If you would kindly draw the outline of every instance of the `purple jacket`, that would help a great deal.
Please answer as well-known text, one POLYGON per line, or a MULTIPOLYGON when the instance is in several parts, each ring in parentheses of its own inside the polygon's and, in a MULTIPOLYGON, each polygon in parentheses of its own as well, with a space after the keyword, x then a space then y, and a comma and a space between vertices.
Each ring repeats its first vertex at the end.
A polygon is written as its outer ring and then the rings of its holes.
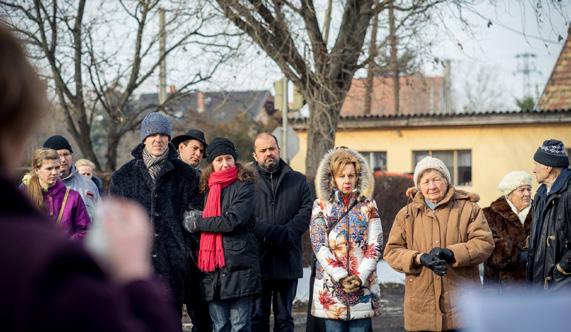
MULTIPOLYGON (((70 190, 66 204, 64 208, 62 218, 59 227, 63 228, 72 240, 83 239, 86 234, 87 229, 90 223, 90 219, 83 201, 79 193, 74 190, 70 190)), ((49 188, 48 191, 43 193, 44 201, 44 209, 55 223, 57 220, 64 198, 66 190, 65 184, 60 180, 58 180, 55 185, 49 188)))

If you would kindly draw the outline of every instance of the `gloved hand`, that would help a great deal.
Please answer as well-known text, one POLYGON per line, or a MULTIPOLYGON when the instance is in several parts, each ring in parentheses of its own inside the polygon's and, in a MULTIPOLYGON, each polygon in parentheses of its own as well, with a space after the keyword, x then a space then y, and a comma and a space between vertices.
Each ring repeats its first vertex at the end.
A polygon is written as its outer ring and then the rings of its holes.
POLYGON ((428 268, 438 275, 441 276, 445 275, 447 270, 447 265, 446 261, 442 260, 430 253, 425 253, 420 255, 420 261, 421 265, 428 268))
POLYGON ((340 282, 343 288, 346 293, 351 293, 355 291, 359 290, 362 284, 360 278, 357 277, 357 276, 351 275, 341 279, 340 282))
POLYGON ((190 233, 195 233, 197 230, 197 221, 202 215, 202 211, 198 210, 188 210, 190 211, 185 211, 183 221, 183 227, 190 233))
POLYGON ((517 263, 521 266, 526 266, 528 261, 528 250, 519 250, 517 256, 517 263))
POLYGON ((455 261, 454 257, 454 253, 450 250, 446 248, 434 247, 430 252, 432 255, 444 261, 449 264, 453 263, 455 261))

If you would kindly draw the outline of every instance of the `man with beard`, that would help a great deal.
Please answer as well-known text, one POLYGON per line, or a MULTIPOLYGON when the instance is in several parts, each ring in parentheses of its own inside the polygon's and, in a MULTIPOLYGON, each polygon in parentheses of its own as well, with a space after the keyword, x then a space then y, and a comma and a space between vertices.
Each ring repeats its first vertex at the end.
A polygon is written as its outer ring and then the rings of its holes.
POLYGON ((308 229, 311 213, 313 200, 304 175, 291 169, 280 157, 280 151, 277 140, 273 135, 266 133, 261 133, 254 139, 254 151, 253 156, 255 160, 256 187, 255 198, 256 204, 255 213, 256 221, 255 232, 260 244, 260 250, 262 278, 262 294, 256 299, 252 319, 252 331, 269 331, 270 308, 273 302, 274 320, 274 331, 294 331, 294 326, 291 311, 296 292, 298 279, 303 276, 302 263, 302 235, 308 229))

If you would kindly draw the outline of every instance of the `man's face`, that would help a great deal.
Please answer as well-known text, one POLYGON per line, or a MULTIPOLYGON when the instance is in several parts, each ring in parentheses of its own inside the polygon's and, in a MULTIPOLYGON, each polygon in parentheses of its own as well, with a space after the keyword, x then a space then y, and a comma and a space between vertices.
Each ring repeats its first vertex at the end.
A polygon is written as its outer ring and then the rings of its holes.
POLYGON ((189 140, 179 143, 178 149, 181 160, 195 168, 204 157, 204 146, 200 141, 196 140, 189 140))
POLYGON ((271 136, 262 136, 255 140, 254 146, 255 150, 253 156, 257 163, 264 169, 272 171, 278 164, 280 159, 280 150, 275 139, 271 136))
POLYGON ((89 178, 91 178, 93 174, 93 171, 91 167, 89 166, 83 165, 85 166, 81 166, 77 167, 78 173, 89 178))
POLYGON ((155 134, 149 136, 145 138, 144 142, 145 148, 151 156, 156 157, 163 155, 168 149, 169 139, 169 135, 159 134, 155 134))
POLYGON ((62 177, 67 177, 70 173, 72 163, 73 165, 73 160, 72 153, 67 149, 59 149, 61 150, 57 150, 58 156, 59 154, 60 166, 60 171, 62 175, 62 177))
POLYGON ((552 168, 536 162, 534 160, 534 165, 533 172, 535 175, 536 179, 539 184, 543 184, 547 178, 548 178, 552 168))

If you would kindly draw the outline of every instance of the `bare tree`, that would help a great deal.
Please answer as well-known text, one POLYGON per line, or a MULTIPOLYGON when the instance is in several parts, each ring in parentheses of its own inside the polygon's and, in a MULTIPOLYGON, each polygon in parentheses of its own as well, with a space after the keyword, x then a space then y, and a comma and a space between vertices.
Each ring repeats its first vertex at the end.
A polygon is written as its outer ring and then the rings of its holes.
POLYGON ((479 112, 497 110, 504 106, 502 102, 506 89, 497 79, 496 70, 492 67, 487 67, 483 66, 475 70, 471 68, 465 76, 467 78, 464 84, 464 91, 467 101, 463 108, 466 112, 479 112))
MULTIPOLYGON (((84 0, 54 0, 14 1, 0 1, 0 14, 28 43, 30 56, 36 59, 52 88, 57 101, 57 107, 64 112, 68 131, 74 138, 85 157, 93 160, 99 169, 114 170, 117 166, 117 148, 124 134, 137 128, 145 114, 165 105, 155 105, 145 108, 138 107, 132 98, 137 90, 155 80, 160 61, 167 56, 187 56, 189 65, 183 68, 186 80, 176 91, 185 92, 193 85, 210 78, 218 67, 228 59, 237 42, 225 39, 237 35, 231 31, 233 27, 225 28, 226 23, 212 9, 208 10, 203 1, 195 1, 190 5, 174 0, 123 0, 115 2, 88 2, 84 0), (106 144, 105 165, 97 157, 91 135, 102 118, 109 120, 103 128, 106 144), (163 55, 159 55, 158 11, 160 5, 165 8, 168 14, 165 30, 168 36, 168 43, 163 55), (190 54, 189 49, 195 50, 195 54, 190 54), (207 64, 200 69, 200 62, 207 64)), ((170 95, 165 104, 178 96, 174 93, 170 95)))

